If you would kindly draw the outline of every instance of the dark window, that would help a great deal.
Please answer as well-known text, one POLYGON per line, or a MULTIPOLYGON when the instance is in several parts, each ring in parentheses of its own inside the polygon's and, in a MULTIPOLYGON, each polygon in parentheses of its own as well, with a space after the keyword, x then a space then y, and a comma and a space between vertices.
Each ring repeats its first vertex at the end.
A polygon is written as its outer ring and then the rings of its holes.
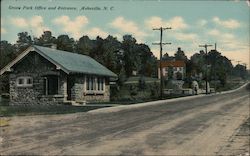
POLYGON ((90 80, 89 79, 91 78, 87 77, 86 80, 87 91, 88 90, 90 90, 90 80))
POLYGON ((19 78, 18 81, 19 86, 20 85, 24 84, 24 79, 23 78, 19 78))
POLYGON ((91 90, 94 90, 95 89, 94 84, 94 78, 93 77, 89 78, 91 79, 91 90))
POLYGON ((101 89, 103 92, 104 88, 104 78, 102 78, 101 81, 101 89))
POLYGON ((100 84, 101 80, 101 78, 98 78, 97 81, 98 85, 97 83, 98 89, 99 91, 101 88, 100 84))
POLYGON ((27 84, 32 84, 32 79, 31 78, 27 78, 27 84))

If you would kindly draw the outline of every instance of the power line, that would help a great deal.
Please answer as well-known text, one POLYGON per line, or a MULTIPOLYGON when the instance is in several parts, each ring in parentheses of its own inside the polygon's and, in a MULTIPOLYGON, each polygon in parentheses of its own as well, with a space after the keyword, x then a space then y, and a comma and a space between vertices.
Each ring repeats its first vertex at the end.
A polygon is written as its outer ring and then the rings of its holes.
POLYGON ((204 44, 206 45, 199 45, 199 47, 204 47, 205 48, 206 60, 206 94, 208 94, 208 68, 207 70, 208 62, 207 49, 207 47, 213 46, 214 45, 210 45, 204 44))
POLYGON ((172 44, 170 43, 163 43, 162 41, 163 31, 168 29, 172 29, 171 27, 167 27, 165 28, 161 27, 159 28, 155 28, 152 30, 156 30, 158 31, 159 29, 160 33, 160 43, 151 43, 154 45, 160 45, 160 95, 162 100, 163 96, 163 84, 164 84, 163 80, 162 65, 162 47, 163 45, 172 44))

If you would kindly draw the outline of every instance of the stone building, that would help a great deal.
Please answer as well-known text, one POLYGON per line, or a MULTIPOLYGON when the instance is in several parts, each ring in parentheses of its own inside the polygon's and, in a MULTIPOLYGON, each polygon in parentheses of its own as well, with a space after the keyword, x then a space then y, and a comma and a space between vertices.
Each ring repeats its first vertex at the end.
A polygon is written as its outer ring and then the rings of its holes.
POLYGON ((0 71, 0 75, 9 74, 10 90, 10 103, 14 105, 21 104, 51 104, 91 102, 96 101, 94 102, 110 101, 110 88, 109 83, 111 79, 116 79, 117 75, 93 59, 88 56, 68 52, 45 47, 37 46, 30 46, 30 47, 19 55, 18 57, 11 62, 0 71))

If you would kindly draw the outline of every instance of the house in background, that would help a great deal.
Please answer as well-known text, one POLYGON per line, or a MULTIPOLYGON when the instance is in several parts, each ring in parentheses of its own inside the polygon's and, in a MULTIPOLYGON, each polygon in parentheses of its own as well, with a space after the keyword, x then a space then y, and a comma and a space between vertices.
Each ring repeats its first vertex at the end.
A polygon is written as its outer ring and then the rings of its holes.
POLYGON ((56 104, 68 102, 86 102, 96 101, 101 102, 110 100, 110 87, 109 83, 111 78, 116 79, 117 75, 93 59, 88 56, 78 54, 39 46, 31 46, 23 52, 15 59, 6 66, 0 71, 0 75, 5 73, 9 74, 10 90, 10 100, 12 105, 23 104, 56 104))
MULTIPOLYGON (((164 79, 169 80, 167 79, 172 78, 174 80, 183 80, 185 78, 186 74, 186 65, 185 61, 177 60, 169 60, 165 61, 161 61, 162 70, 162 74, 164 78, 164 79)), ((161 76, 160 71, 160 62, 158 62, 158 78, 160 79, 161 76)))

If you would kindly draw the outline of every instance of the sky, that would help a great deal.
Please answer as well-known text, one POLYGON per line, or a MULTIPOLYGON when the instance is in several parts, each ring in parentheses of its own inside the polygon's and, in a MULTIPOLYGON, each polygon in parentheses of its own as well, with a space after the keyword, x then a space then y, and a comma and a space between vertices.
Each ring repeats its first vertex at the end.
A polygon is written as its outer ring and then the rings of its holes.
MULTIPOLYGON (((62 34, 66 34, 77 40, 84 35, 88 35, 92 40, 99 36, 103 38, 112 35, 122 42, 122 36, 126 34, 130 34, 135 37, 138 43, 144 43, 148 45, 155 56, 159 58, 159 46, 151 44, 159 41, 160 32, 152 30, 153 28, 168 27, 172 28, 163 32, 163 42, 169 42, 172 44, 163 46, 163 52, 173 56, 179 46, 183 50, 188 57, 189 57, 203 49, 198 45, 217 43, 217 50, 223 55, 231 59, 233 64, 237 64, 237 61, 241 61, 240 64, 246 63, 249 69, 249 62, 250 24, 250 5, 249 1, 241 0, 223 0, 219 1, 199 0, 180 0, 176 1, 172 0, 116 0, 46 0, 1 0, 1 40, 6 40, 11 43, 15 43, 17 39, 17 33, 25 31, 33 36, 38 37, 46 30, 52 31, 52 35, 56 37, 62 34)), ((208 51, 215 48, 213 47, 208 47, 208 51)))

